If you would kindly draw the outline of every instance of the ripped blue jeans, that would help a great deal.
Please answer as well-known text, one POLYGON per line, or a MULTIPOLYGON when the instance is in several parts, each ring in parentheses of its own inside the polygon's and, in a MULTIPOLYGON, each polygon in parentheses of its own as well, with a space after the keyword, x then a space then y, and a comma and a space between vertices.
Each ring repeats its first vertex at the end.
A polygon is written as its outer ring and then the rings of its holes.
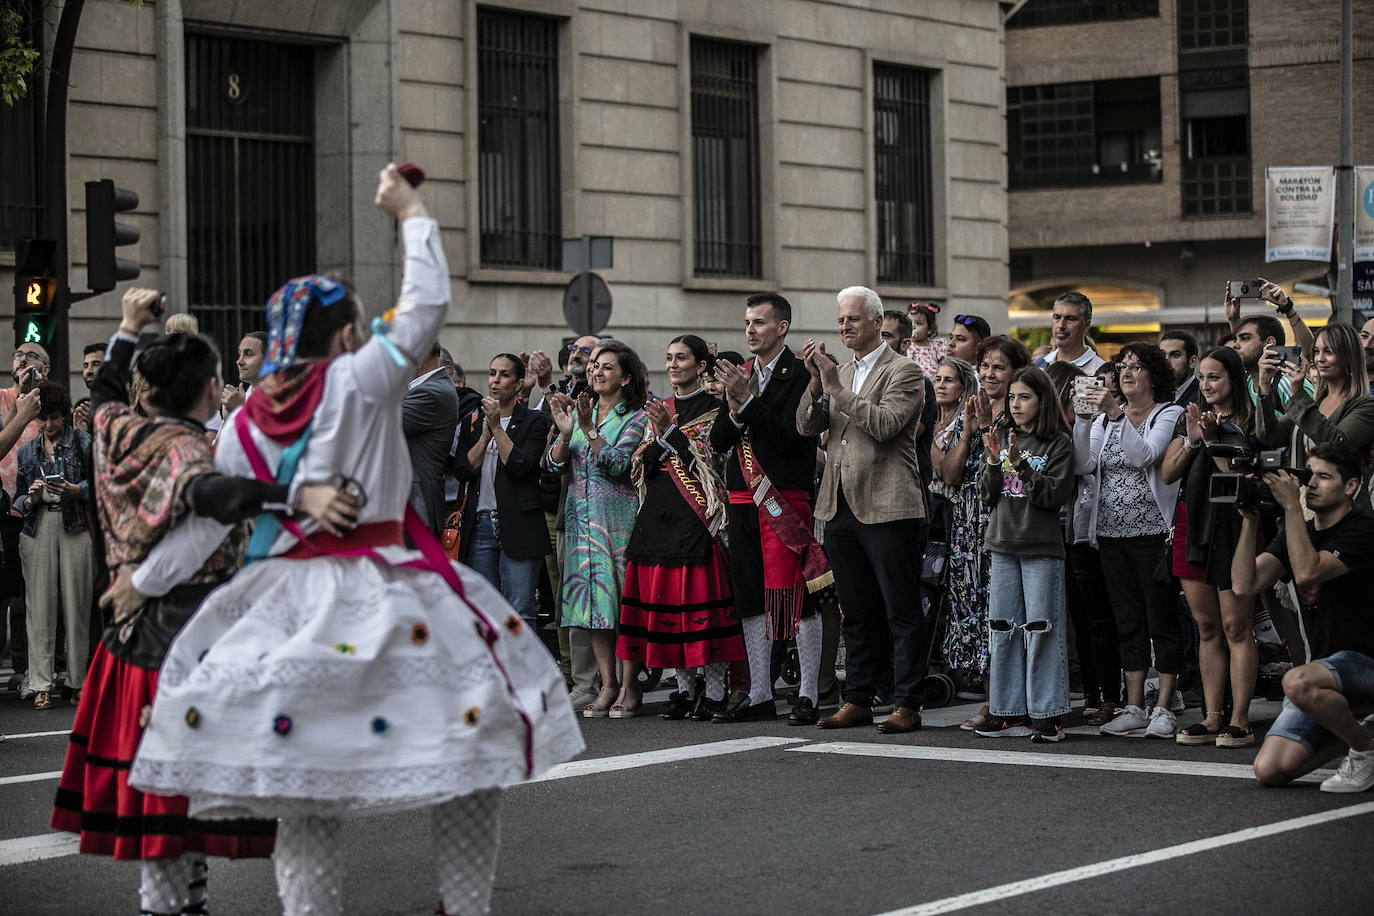
POLYGON ((1064 560, 1055 557, 1023 556, 992 552, 988 621, 990 632, 990 712, 995 717, 1044 719, 1066 714, 1070 709, 1069 680, 1067 659, 1068 643, 1064 560))

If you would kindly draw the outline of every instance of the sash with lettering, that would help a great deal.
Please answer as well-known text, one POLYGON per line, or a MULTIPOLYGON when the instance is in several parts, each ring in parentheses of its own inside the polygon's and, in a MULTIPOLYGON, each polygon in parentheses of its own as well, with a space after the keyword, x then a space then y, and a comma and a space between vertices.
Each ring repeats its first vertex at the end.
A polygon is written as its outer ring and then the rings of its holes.
POLYGON ((774 485, 762 467, 752 448, 749 431, 745 429, 736 448, 737 460, 751 500, 759 510, 759 524, 764 573, 764 609, 774 640, 795 637, 801 616, 805 594, 818 592, 833 583, 833 575, 824 553, 813 534, 810 495, 800 491, 782 491, 774 485))
MULTIPOLYGON (((723 483, 713 464, 710 451, 705 442, 720 409, 714 408, 688 422, 679 424, 677 428, 688 440, 691 447, 691 456, 681 456, 671 449, 666 450, 664 458, 670 476, 684 502, 691 508, 712 537, 718 537, 725 525, 725 492, 723 483)), ((631 471, 632 479, 639 490, 642 503, 646 484, 643 475, 643 455, 655 439, 647 436, 633 457, 631 471)), ((661 400, 672 418, 677 414, 675 398, 671 396, 661 400)))

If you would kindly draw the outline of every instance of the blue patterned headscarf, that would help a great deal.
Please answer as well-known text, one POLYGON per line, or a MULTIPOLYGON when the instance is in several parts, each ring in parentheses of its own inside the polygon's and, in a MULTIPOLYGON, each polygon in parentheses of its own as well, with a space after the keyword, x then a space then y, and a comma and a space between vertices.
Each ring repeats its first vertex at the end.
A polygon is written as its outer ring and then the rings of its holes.
POLYGON ((288 368, 296 362, 296 351, 302 326, 312 299, 321 307, 330 307, 346 296, 345 287, 337 281, 323 275, 308 275, 291 279, 274 293, 265 308, 268 341, 261 374, 265 375, 288 368))

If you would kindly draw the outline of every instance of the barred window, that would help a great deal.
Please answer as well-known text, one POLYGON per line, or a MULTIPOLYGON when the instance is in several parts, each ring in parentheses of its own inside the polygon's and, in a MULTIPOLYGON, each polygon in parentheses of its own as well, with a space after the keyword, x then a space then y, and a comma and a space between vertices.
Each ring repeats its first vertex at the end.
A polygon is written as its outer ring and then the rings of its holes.
POLYGON ((875 191, 877 218, 877 276, 883 282, 934 286, 935 282, 935 253, 932 205, 932 153, 930 111, 931 72, 917 68, 879 63, 874 65, 875 191))
POLYGON ((1154 17, 1159 15, 1158 0, 1028 0, 1007 23, 1007 28, 1022 28, 1154 17))
POLYGON ((559 269, 561 245, 558 56, 558 20, 480 7, 477 22, 480 259, 483 267, 559 269))
POLYGON ((1162 181, 1162 143, 1158 78, 1135 79, 1016 87, 1008 88, 1007 114, 1009 178, 1010 189, 1092 186, 1102 184, 1162 181))
POLYGON ((753 45, 693 37, 691 41, 691 122, 693 167, 694 271, 697 276, 759 277, 762 273, 761 239, 758 50, 753 45))
POLYGON ((1179 0, 1178 11, 1179 35, 1179 46, 1182 51, 1243 47, 1248 45, 1248 0, 1179 0))
MULTIPOLYGON (((0 248, 11 249, 17 239, 39 235, 42 212, 41 162, 43 82, 44 62, 40 57, 29 77, 27 94, 12 106, 0 102, 0 231, 0 248)), ((23 17, 19 35, 33 48, 42 49, 41 2, 20 3, 19 15, 23 17)))

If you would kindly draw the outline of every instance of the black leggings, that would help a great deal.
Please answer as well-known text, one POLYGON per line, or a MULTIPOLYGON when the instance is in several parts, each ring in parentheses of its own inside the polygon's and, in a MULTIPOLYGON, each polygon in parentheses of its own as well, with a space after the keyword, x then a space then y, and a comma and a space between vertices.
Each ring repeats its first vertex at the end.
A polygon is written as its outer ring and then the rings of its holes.
POLYGON ((1069 579, 1073 587, 1067 589, 1067 603, 1074 634, 1087 705, 1098 699, 1105 704, 1115 704, 1121 701, 1121 672, 1118 634, 1098 551, 1088 543, 1072 544, 1067 553, 1069 579))

